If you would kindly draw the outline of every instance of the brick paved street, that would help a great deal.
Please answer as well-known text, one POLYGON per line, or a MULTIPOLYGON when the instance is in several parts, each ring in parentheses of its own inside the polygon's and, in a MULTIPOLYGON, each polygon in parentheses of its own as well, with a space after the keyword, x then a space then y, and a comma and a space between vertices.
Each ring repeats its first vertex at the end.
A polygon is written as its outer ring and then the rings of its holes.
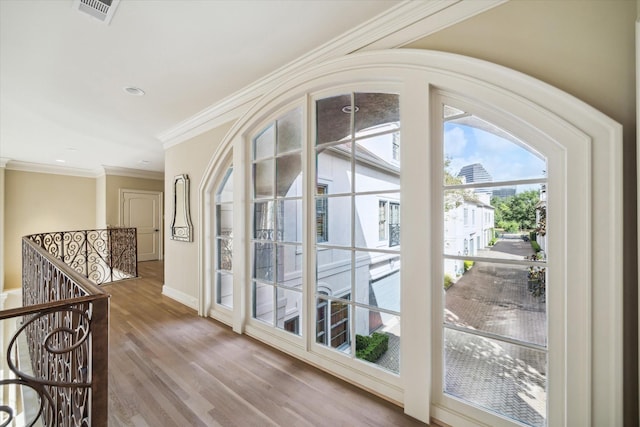
MULTIPOLYGON (((546 409, 546 354, 535 350, 453 330, 445 329, 445 336, 445 389, 449 393, 530 425, 545 425, 546 409)), ((450 324, 488 332, 541 345, 546 345, 546 306, 543 298, 532 296, 527 287, 527 267, 510 265, 478 262, 455 283, 446 293, 445 321, 450 324)), ((500 240, 491 250, 481 251, 477 256, 506 259, 521 259, 533 253, 529 242, 514 240, 500 240)))
MULTIPOLYGON (((536 350, 450 329, 445 329, 445 388, 446 392, 508 417, 533 426, 544 426, 546 415, 546 354, 536 350)), ((492 248, 479 251, 477 256, 496 259, 496 263, 478 262, 457 281, 445 294, 445 322, 460 327, 479 330, 525 342, 546 346, 546 305, 544 297, 534 297, 528 290, 527 267, 500 263, 499 259, 515 259, 520 260, 533 254, 530 243, 519 239, 501 239, 492 248)), ((400 331, 391 316, 384 316, 387 333, 390 337, 388 350, 376 363, 394 372, 399 370, 400 331)), ((391 298, 383 296, 381 289, 376 288, 380 298, 391 298)))

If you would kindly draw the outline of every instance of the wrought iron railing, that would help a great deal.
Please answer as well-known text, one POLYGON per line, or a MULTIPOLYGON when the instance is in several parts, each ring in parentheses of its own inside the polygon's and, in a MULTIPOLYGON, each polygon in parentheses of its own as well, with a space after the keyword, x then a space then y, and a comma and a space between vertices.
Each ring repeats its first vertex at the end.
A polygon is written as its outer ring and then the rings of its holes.
POLYGON ((400 224, 390 224, 389 227, 390 234, 389 241, 389 246, 396 246, 400 244, 400 224))
POLYGON ((0 311, 0 319, 3 328, 2 341, 5 353, 0 384, 0 426, 10 425, 71 427, 106 426, 108 402, 108 348, 109 294, 46 251, 26 236, 22 241, 23 274, 22 307, 0 311), (12 325, 16 332, 6 334, 12 325))
POLYGON ((76 271, 96 284, 100 284, 130 278, 137 277, 137 244, 135 228, 108 228, 106 229, 86 230, 40 233, 27 236, 28 239, 36 243, 51 255, 59 259, 76 271))

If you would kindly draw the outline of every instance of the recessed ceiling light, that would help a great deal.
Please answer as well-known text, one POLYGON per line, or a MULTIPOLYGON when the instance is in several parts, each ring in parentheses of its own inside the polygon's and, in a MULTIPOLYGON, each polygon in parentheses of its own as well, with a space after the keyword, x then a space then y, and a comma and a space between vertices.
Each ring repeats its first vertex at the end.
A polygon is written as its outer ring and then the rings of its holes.
POLYGON ((151 162, 147 160, 140 160, 139 163, 145 165, 149 164, 151 162))
POLYGON ((347 105, 343 107, 342 107, 341 111, 348 114, 352 112, 357 112, 359 111, 359 107, 357 106, 352 107, 351 105, 347 105))
POLYGON ((60 159, 56 159, 56 162, 63 163, 67 162, 65 161, 67 160, 60 159))
POLYGON ((130 86, 128 87, 124 87, 123 90, 130 95, 137 96, 141 96, 145 95, 145 92, 141 89, 137 87, 130 86))

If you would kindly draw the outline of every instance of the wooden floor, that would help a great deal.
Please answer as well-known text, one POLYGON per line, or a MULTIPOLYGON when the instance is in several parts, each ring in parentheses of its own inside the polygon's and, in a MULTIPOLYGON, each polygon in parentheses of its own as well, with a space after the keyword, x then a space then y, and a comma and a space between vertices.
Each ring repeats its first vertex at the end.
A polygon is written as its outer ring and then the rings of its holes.
POLYGON ((109 370, 109 426, 240 426, 426 426, 402 413, 402 409, 248 337, 234 333, 227 327, 213 320, 198 317, 195 311, 162 295, 163 262, 146 262, 138 264, 140 278, 104 286, 111 295, 111 316, 109 370))

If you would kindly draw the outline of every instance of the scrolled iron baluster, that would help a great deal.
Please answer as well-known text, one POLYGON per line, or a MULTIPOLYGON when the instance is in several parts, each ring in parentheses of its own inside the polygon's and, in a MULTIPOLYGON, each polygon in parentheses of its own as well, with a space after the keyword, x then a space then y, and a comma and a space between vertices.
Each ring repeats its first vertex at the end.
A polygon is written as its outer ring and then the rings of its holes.
MULTIPOLYGON (((17 376, 22 379, 31 383, 45 385, 55 387, 69 387, 73 388, 82 387, 91 387, 91 382, 70 382, 39 379, 19 370, 15 365, 11 358, 11 354, 19 336, 24 330, 32 326, 38 320, 42 319, 46 316, 63 312, 69 312, 78 314, 88 324, 90 321, 89 316, 81 310, 73 307, 63 307, 63 308, 47 310, 37 313, 22 325, 13 336, 9 343, 7 353, 7 363, 10 370, 17 376)), ((60 337, 56 335, 62 332, 72 335, 77 331, 62 327, 57 327, 47 334, 41 342, 41 348, 44 348, 49 354, 56 355, 67 354, 83 345, 88 345, 88 339, 90 335, 90 330, 84 330, 83 334, 77 338, 77 342, 67 347, 55 348, 51 343, 60 337)), ((49 319, 45 319, 45 323, 48 323, 49 319)), ((77 323, 80 326, 82 322, 77 323)))
MULTIPOLYGON (((26 427, 33 427, 44 414, 46 402, 51 409, 54 406, 52 398, 44 387, 40 385, 31 383, 21 379, 8 379, 6 380, 0 380, 0 386, 11 385, 11 384, 23 387, 28 387, 35 391, 39 398, 40 402, 39 409, 32 419, 25 424, 26 427)), ((8 418, 4 423, 0 424, 0 427, 3 427, 11 425, 15 418, 13 412, 13 408, 3 404, 0 408, 0 412, 7 414, 8 418)))
MULTIPOLYGON (((37 244, 53 256, 60 259, 66 264, 95 283, 101 284, 122 279, 118 272, 130 277, 137 277, 137 255, 136 228, 111 228, 110 229, 90 230, 34 234, 26 237, 37 244)), ((54 279, 48 276, 45 280, 45 289, 50 289, 49 282, 54 279)), ((273 238, 273 234, 269 238, 273 238)))

